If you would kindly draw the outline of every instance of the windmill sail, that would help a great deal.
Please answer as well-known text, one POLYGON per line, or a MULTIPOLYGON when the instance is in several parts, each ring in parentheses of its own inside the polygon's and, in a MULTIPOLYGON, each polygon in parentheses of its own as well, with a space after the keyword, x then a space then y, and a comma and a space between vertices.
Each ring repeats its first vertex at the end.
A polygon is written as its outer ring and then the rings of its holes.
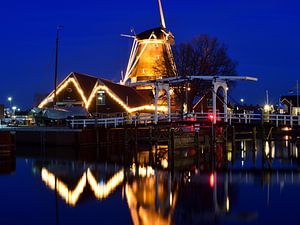
POLYGON ((119 82, 124 85, 130 80, 132 84, 133 83, 160 79, 165 77, 176 76, 176 69, 171 48, 171 46, 174 42, 174 37, 170 32, 166 32, 166 26, 161 0, 158 0, 159 11, 160 11, 161 26, 156 28, 150 29, 135 35, 132 48, 130 55, 126 72, 123 80, 119 82))
POLYGON ((161 25, 163 29, 166 29, 166 23, 165 22, 163 10, 161 0, 158 0, 160 14, 161 20, 161 25))

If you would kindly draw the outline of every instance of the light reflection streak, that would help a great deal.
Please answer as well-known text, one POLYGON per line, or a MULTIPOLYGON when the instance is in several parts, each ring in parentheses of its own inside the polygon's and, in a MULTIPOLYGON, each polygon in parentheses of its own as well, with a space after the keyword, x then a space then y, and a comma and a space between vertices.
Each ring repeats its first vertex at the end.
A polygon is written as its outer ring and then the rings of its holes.
MULTIPOLYGON (((70 190, 67 185, 58 178, 52 173, 45 168, 42 168, 41 172, 41 176, 44 183, 52 190, 56 189, 58 194, 64 199, 67 204, 74 206, 76 205, 87 184, 89 184, 95 196, 98 200, 105 199, 113 192, 114 192, 119 185, 124 181, 124 171, 123 169, 116 173, 104 184, 99 184, 90 169, 88 168, 86 172, 84 172, 77 184, 74 190, 70 190)), ((155 172, 153 168, 149 166, 143 167, 145 166, 138 166, 138 177, 147 177, 154 176, 155 172)), ((135 177, 136 173, 136 169, 137 169, 134 163, 131 168, 131 172, 135 177)))
POLYGON ((230 201, 228 196, 227 195, 226 202, 226 211, 229 212, 230 208, 230 201))
MULTIPOLYGON (((141 177, 147 177, 155 175, 155 171, 152 167, 148 166, 139 166, 138 169, 138 175, 141 177)), ((131 168, 131 171, 135 177, 136 174, 136 166, 134 163, 131 168)))
MULTIPOLYGON (((156 190, 154 186, 155 182, 151 182, 147 179, 142 179, 137 182, 136 180, 133 184, 126 184, 125 189, 127 203, 129 208, 133 224, 136 225, 148 225, 153 224, 164 225, 168 225, 173 224, 172 220, 174 211, 176 206, 177 196, 177 192, 172 193, 171 189, 166 188, 161 182, 164 180, 160 180, 158 184, 158 189, 156 190), (142 191, 143 195, 138 194, 142 191)), ((154 180, 154 177, 149 178, 154 180)))
POLYGON ((46 169, 42 167, 42 173, 41 171, 42 179, 45 183, 50 189, 55 190, 55 184, 58 193, 66 202, 68 204, 75 206, 78 200, 86 185, 86 174, 84 173, 78 182, 74 190, 73 191, 68 188, 66 184, 65 184, 57 178, 56 179, 55 175, 50 172, 46 169))
POLYGON ((118 172, 105 184, 98 184, 89 168, 82 176, 78 182, 74 190, 73 191, 68 189, 67 185, 60 180, 53 174, 46 169, 47 168, 42 168, 41 175, 42 179, 45 183, 51 190, 55 190, 55 181, 56 183, 56 189, 58 194, 64 199, 66 203, 70 205, 75 206, 79 199, 79 198, 87 184, 88 183, 93 191, 95 195, 95 197, 99 200, 107 198, 124 180, 124 173, 123 169, 118 172))
POLYGON ((123 181, 124 179, 124 170, 121 170, 114 175, 106 184, 98 184, 97 181, 90 170, 89 168, 87 171, 87 178, 90 185, 97 199, 104 199, 108 197, 123 181))
POLYGON ((272 142, 266 141, 264 146, 265 148, 265 153, 267 157, 274 159, 275 157, 275 143, 273 140, 272 142))

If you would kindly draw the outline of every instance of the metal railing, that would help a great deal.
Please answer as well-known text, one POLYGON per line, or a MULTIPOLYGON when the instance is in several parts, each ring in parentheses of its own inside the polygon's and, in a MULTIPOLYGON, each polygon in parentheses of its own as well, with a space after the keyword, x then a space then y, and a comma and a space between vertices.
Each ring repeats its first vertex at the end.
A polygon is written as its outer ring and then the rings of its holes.
MULTIPOLYGON (((256 114, 234 113, 230 113, 226 114, 222 113, 217 113, 216 118, 216 123, 227 123, 230 125, 239 123, 240 124, 270 124, 276 126, 289 126, 291 127, 296 126, 300 126, 300 115, 269 114, 256 114)), ((117 127, 130 124, 135 126, 140 125, 146 125, 155 123, 155 114, 144 114, 142 115, 130 116, 126 115, 118 117, 101 118, 89 119, 71 119, 67 121, 72 128, 84 127, 91 126, 102 126, 106 128, 109 127, 117 127)), ((170 116, 166 114, 158 114, 157 122, 171 122, 186 121, 205 122, 210 121, 210 116, 212 116, 212 113, 192 113, 186 114, 172 113, 170 116)))

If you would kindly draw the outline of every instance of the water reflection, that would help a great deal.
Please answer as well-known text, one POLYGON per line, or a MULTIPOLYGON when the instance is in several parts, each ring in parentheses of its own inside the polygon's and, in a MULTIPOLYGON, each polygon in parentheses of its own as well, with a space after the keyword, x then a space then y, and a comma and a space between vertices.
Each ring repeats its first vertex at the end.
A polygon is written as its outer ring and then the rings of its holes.
MULTIPOLYGON (((106 199, 124 180, 124 170, 122 169, 114 174, 106 181, 102 179, 98 181, 89 167, 83 173, 79 180, 76 183, 73 178, 65 181, 65 182, 61 180, 58 176, 53 173, 55 172, 50 172, 45 166, 41 170, 41 177, 43 181, 51 190, 55 190, 68 205, 75 206, 78 201, 80 196, 84 191, 86 189, 90 188, 97 200, 106 199), (74 186, 74 182, 76 187, 72 188, 70 186, 74 186)), ((65 178, 68 178, 77 173, 78 172, 73 170, 70 174, 65 174, 65 178)), ((103 174, 107 177, 107 173, 103 174)), ((56 163, 57 166, 60 163, 56 163)))
MULTIPOLYGON (((89 187, 95 199, 100 200, 109 199, 112 193, 119 188, 124 192, 123 199, 126 200, 133 224, 174 224, 181 221, 185 225, 187 220, 192 224, 205 223, 214 224, 218 224, 220 220, 230 220, 247 222, 254 221, 259 217, 258 212, 252 211, 231 212, 235 207, 238 195, 238 186, 243 185, 252 185, 263 184, 262 191, 266 185, 267 191, 265 198, 267 204, 270 204, 271 195, 270 190, 270 186, 278 185, 283 192, 284 186, 295 183, 300 184, 300 176, 291 172, 282 172, 278 171, 274 173, 266 171, 261 177, 255 172, 220 172, 202 173, 198 171, 188 171, 174 174, 173 178, 171 172, 165 171, 161 171, 154 169, 150 166, 136 166, 134 163, 131 167, 118 170, 112 166, 90 164, 78 181, 74 183, 72 179, 63 182, 54 174, 50 172, 44 167, 41 170, 41 178, 48 188, 58 193, 65 203, 75 207, 85 189, 88 193, 89 187), (105 173, 101 170, 90 169, 95 167, 108 168, 105 173), (98 179, 101 177, 107 177, 107 182, 103 179, 98 179), (76 188, 71 189, 72 185, 76 188)), ((66 178, 78 173, 75 171, 70 174, 65 174, 66 178)), ((80 166, 73 164, 72 169, 77 168, 81 171, 80 166)), ((64 162, 60 163, 64 165, 72 165, 64 162)), ((57 161, 54 165, 60 165, 57 161)))
POLYGON ((173 224, 173 215, 176 204, 177 196, 177 190, 176 186, 172 186, 171 177, 171 173, 168 174, 167 179, 163 174, 159 174, 156 170, 153 174, 139 178, 137 177, 131 178, 126 184, 125 188, 126 198, 131 215, 133 223, 136 225, 141 224, 145 225, 150 224, 163 224, 161 225, 173 224))
POLYGON ((134 224, 173 224, 173 214, 176 204, 177 192, 171 180, 171 173, 168 173, 167 178, 163 172, 154 169, 150 166, 137 166, 134 164, 128 168, 123 168, 116 172, 116 169, 111 166, 91 164, 85 168, 84 164, 80 169, 80 164, 55 161, 54 163, 47 163, 37 162, 38 166, 42 164, 41 173, 41 178, 47 187, 58 193, 61 198, 69 205, 75 207, 78 202, 80 197, 85 190, 91 189, 96 199, 101 200, 108 198, 120 185, 125 191, 125 196, 132 219, 134 224), (65 167, 64 174, 64 178, 70 178, 63 180, 54 172, 50 172, 46 167, 54 169, 65 167), (75 174, 79 174, 79 172, 85 170, 77 182, 74 182, 74 179, 69 179, 75 174), (101 167, 106 167, 105 171, 97 168, 101 167), (98 179, 101 177, 111 177, 108 179, 98 179), (69 175, 65 171, 72 171, 69 175))
POLYGON ((9 174, 15 172, 16 168, 15 151, 14 146, 6 145, 2 145, 4 144, 0 145, 0 174, 9 174))
MULTIPOLYGON (((71 224, 68 220, 64 219, 64 214, 69 215, 71 209, 84 218, 87 212, 81 210, 86 206, 88 211, 94 209, 95 214, 107 219, 106 224, 111 224, 117 209, 121 216, 118 224, 133 224, 137 225, 158 224, 245 224, 259 224, 280 221, 280 215, 275 213, 280 205, 285 205, 287 214, 291 219, 291 224, 296 224, 297 218, 296 208, 291 207, 294 201, 300 200, 298 189, 300 185, 299 162, 299 143, 294 140, 283 141, 273 140, 266 141, 259 140, 255 142, 247 140, 240 140, 235 143, 229 142, 225 143, 217 142, 214 148, 204 143, 198 146, 186 146, 169 150, 168 145, 141 146, 124 155, 124 148, 115 147, 71 149, 69 157, 65 152, 64 158, 59 155, 60 149, 38 152, 27 156, 26 160, 21 159, 16 173, 25 170, 24 162, 32 166, 31 171, 31 177, 22 178, 29 181, 34 176, 39 182, 34 181, 30 187, 36 191, 26 192, 32 199, 36 199, 35 192, 41 192, 43 196, 52 196, 56 193, 56 222, 68 221, 64 224, 71 224), (107 212, 99 210, 98 206, 103 206, 108 202, 113 205, 114 211, 107 212), (107 148, 111 154, 107 155, 107 148), (128 222, 126 215, 130 218, 128 222)), ((84 222, 75 221, 75 224, 91 224, 87 217, 84 222)), ((11 196, 11 201, 21 201, 11 196)), ((41 204, 33 201, 29 204, 41 204)), ((23 209, 15 206, 17 211, 23 209)), ((15 156, 11 159, 15 164, 15 156)), ((50 200, 48 204, 53 205, 50 200)))

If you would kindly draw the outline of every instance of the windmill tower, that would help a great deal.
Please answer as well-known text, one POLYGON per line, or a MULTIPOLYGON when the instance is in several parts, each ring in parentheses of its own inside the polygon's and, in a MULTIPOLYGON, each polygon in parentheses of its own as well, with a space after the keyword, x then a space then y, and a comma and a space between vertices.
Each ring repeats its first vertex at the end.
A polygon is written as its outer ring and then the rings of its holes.
MULTIPOLYGON (((167 32, 161 1, 162 0, 158 0, 161 21, 161 25, 160 27, 148 30, 134 36, 134 39, 125 75, 123 79, 119 82, 124 85, 129 82, 133 83, 160 79, 162 78, 176 76, 176 69, 172 52, 171 47, 174 43, 174 37, 171 32, 167 32)), ((150 89, 150 87, 140 86, 139 89, 150 89)))

